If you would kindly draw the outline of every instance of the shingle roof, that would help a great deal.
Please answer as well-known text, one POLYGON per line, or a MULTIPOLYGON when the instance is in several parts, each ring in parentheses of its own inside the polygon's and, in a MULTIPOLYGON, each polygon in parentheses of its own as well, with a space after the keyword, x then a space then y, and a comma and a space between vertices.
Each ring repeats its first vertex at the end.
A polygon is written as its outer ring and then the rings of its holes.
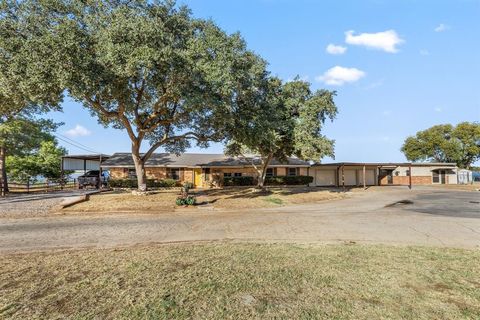
MULTIPOLYGON (((171 153, 155 153, 145 162, 145 167, 227 167, 237 167, 250 166, 249 162, 239 158, 226 156, 222 154, 183 153, 178 156, 171 153)), ((134 164, 131 153, 115 153, 107 160, 101 163, 103 168, 114 167, 133 167, 134 164)), ((277 166, 281 165, 288 166, 309 166, 309 163, 300 159, 291 157, 286 162, 282 163, 276 160, 272 160, 270 166, 277 166)))

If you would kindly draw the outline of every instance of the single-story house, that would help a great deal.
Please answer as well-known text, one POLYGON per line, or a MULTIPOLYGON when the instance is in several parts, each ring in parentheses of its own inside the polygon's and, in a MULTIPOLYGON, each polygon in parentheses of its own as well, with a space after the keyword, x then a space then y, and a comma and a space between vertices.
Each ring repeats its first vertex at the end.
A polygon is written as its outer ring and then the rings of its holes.
POLYGON ((312 184, 314 186, 359 186, 390 185, 420 185, 443 184, 457 184, 457 173, 459 169, 455 163, 355 163, 343 162, 341 163, 317 164, 312 165, 310 169, 310 175, 314 177, 312 184))
MULTIPOLYGON (((250 162, 246 160, 235 157, 231 157, 220 154, 185 153, 178 156, 170 153, 155 153, 145 162, 145 168, 147 179, 174 179, 180 182, 189 182, 193 183, 195 187, 208 187, 221 184, 223 177, 256 176, 257 174, 250 162)), ((112 179, 121 179, 136 178, 134 164, 131 153, 115 153, 101 164, 102 170, 108 170, 112 179)), ((289 157, 286 162, 272 161, 267 170, 267 176, 287 176, 308 175, 310 163, 293 157, 289 157)), ((260 163, 259 159, 251 158, 255 163, 260 163)))

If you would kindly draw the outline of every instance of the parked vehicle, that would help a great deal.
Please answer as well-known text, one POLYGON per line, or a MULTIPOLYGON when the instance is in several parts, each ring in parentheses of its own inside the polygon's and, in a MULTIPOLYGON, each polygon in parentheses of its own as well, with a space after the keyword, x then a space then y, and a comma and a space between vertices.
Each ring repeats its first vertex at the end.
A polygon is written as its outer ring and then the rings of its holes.
POLYGON ((105 183, 105 175, 106 174, 102 173, 102 181, 100 181, 100 179, 99 174, 100 174, 99 170, 91 170, 80 176, 78 178, 79 189, 82 189, 88 186, 92 186, 98 189, 101 185, 105 183))

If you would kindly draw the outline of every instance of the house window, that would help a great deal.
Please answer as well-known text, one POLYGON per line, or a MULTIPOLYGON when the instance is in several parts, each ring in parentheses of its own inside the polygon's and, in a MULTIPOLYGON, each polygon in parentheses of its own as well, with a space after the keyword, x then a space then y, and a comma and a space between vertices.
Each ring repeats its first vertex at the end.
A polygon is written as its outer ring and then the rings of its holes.
POLYGON ((406 170, 406 176, 410 176, 410 170, 406 170))
POLYGON ((268 177, 276 176, 277 172, 276 174, 276 168, 267 168, 266 175, 268 177))
POLYGON ((179 180, 180 178, 180 168, 167 168, 167 178, 175 180, 179 180))
POLYGON ((242 175, 242 173, 234 173, 234 176, 237 177, 241 177, 242 175))
POLYGON ((204 168, 205 180, 205 181, 209 181, 210 179, 210 168, 204 168))
POLYGON ((127 175, 128 179, 136 179, 137 177, 135 169, 128 169, 127 175))
POLYGON ((232 173, 229 173, 225 172, 224 175, 224 177, 231 177, 232 175, 232 173))
POLYGON ((440 176, 438 171, 432 171, 432 182, 435 183, 440 183, 440 176))
POLYGON ((288 176, 296 176, 297 174, 297 168, 290 168, 292 167, 288 168, 288 176))

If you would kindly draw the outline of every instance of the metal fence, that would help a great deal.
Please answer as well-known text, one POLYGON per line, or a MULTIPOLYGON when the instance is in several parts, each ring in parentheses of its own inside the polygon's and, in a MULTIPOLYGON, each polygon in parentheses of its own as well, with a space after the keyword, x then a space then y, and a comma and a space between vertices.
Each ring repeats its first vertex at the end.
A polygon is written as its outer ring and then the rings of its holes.
POLYGON ((78 185, 76 179, 72 179, 64 182, 63 183, 59 182, 53 182, 51 181, 39 183, 33 183, 29 182, 25 183, 10 182, 8 183, 9 193, 25 193, 46 192, 50 192, 68 189, 74 189, 78 188, 78 185))

